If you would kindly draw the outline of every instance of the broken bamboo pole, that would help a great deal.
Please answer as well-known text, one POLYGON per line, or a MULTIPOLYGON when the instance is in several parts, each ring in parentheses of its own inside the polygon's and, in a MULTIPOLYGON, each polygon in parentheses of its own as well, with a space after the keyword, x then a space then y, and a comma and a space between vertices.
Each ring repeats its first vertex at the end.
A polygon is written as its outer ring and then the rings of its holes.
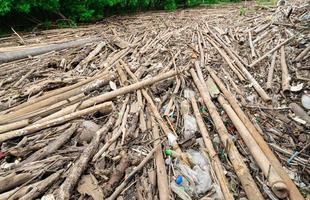
POLYGON ((207 129, 204 123, 204 121, 199 111, 197 103, 195 97, 191 97, 191 102, 195 117, 196 117, 197 123, 207 149, 207 151, 211 160, 211 164, 218 180, 225 200, 232 200, 234 199, 228 188, 228 183, 223 170, 223 165, 222 167, 221 162, 214 148, 207 129))
POLYGON ((289 194, 289 198, 292 200, 301 200, 305 199, 303 197, 294 183, 290 178, 287 173, 283 168, 281 164, 261 135, 251 121, 245 114, 242 110, 233 94, 228 90, 227 90, 225 86, 220 79, 215 73, 213 70, 209 69, 208 70, 212 78, 218 86, 224 95, 241 120, 248 129, 251 134, 255 140, 269 160, 271 164, 279 175, 283 180, 287 186, 288 188, 289 194))
POLYGON ((88 114, 101 110, 105 109, 110 108, 111 111, 113 106, 112 102, 107 102, 92 107, 81 110, 62 116, 61 117, 46 121, 39 124, 34 124, 21 129, 16 130, 0 134, 0 142, 3 142, 10 139, 17 137, 28 135, 30 134, 38 131, 44 129, 61 124, 77 118, 82 116, 88 114))
POLYGON ((154 141, 154 146, 158 146, 158 147, 154 154, 156 166, 157 180, 157 184, 159 195, 159 199, 162 200, 169 200, 170 198, 170 193, 168 179, 167 180, 168 175, 167 175, 165 163, 162 153, 163 152, 161 147, 160 140, 159 129, 157 124, 153 116, 151 117, 152 125, 152 129, 154 141))
POLYGON ((277 52, 278 51, 275 51, 272 56, 272 58, 269 70, 268 71, 268 75, 267 79, 266 88, 267 90, 271 90, 273 81, 273 74, 276 62, 277 52))
POLYGON ((249 65, 249 67, 253 67, 258 64, 258 63, 264 59, 269 55, 281 48, 281 47, 289 42, 297 36, 298 35, 294 35, 292 36, 281 43, 279 44, 275 47, 259 58, 249 65))
POLYGON ((307 47, 296 57, 294 61, 297 62, 298 62, 302 61, 305 56, 307 55, 310 50, 310 45, 307 46, 309 47, 307 47))
POLYGON ((0 53, 0 64, 3 63, 21 59, 26 58, 29 56, 34 56, 46 53, 53 51, 58 51, 63 49, 75 47, 84 45, 85 44, 93 42, 98 41, 101 39, 97 37, 92 37, 90 38, 85 38, 62 43, 58 44, 52 44, 40 47, 36 47, 27 49, 19 50, 15 51, 3 52, 0 53))
POLYGON ((280 52, 281 69, 282 73, 282 89, 283 93, 285 93, 289 92, 290 88, 290 80, 288 72, 288 69, 285 56, 285 49, 284 44, 282 47, 281 45, 280 52))
POLYGON ((13 130, 15 130, 26 126, 29 125, 29 120, 27 119, 23 120, 22 120, 8 124, 0 126, 0 134, 3 133, 13 130))
POLYGON ((215 125, 215 127, 224 145, 229 151, 227 152, 236 173, 239 178, 242 185, 246 193, 249 200, 262 200, 264 199, 262 195, 258 189, 248 169, 236 147, 229 136, 228 132, 220 116, 217 112, 216 108, 212 101, 207 89, 203 85, 199 79, 194 69, 189 69, 194 82, 199 91, 202 98, 206 106, 215 125))
POLYGON ((235 112, 222 95, 219 95, 217 99, 229 117, 248 148, 251 154, 267 179, 268 180, 268 184, 276 195, 277 197, 282 198, 286 198, 288 195, 288 191, 287 187, 281 178, 276 172, 267 158, 248 130, 235 112))
POLYGON ((99 146, 100 141, 102 136, 108 132, 112 127, 115 122, 115 117, 111 116, 107 122, 107 123, 96 132, 92 139, 90 143, 83 151, 81 155, 72 167, 71 166, 70 172, 67 176, 65 180, 62 184, 59 189, 57 200, 69 200, 71 196, 71 192, 77 183, 80 177, 85 170, 88 164, 88 163, 92 158, 99 146))

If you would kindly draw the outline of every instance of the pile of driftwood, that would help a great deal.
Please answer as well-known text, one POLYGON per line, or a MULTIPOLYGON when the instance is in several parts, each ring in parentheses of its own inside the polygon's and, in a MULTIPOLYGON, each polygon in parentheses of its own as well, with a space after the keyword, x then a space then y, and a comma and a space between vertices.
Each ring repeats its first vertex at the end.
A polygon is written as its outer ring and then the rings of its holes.
POLYGON ((252 200, 267 199, 284 199, 299 200, 309 197, 309 189, 310 71, 310 43, 309 39, 310 5, 301 1, 272 8, 258 7, 248 3, 246 15, 240 13, 241 5, 183 10, 172 13, 157 12, 110 18, 100 24, 86 27, 19 34, 15 32, 13 36, 1 38, 0 64, 0 199, 123 199, 248 199, 252 200))

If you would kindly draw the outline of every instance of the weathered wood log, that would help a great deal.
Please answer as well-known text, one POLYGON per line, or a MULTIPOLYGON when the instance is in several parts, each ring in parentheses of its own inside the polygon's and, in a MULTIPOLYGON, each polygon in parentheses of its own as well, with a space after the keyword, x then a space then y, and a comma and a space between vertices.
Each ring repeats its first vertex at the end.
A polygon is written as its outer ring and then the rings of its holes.
POLYGON ((295 58, 295 62, 299 62, 303 60, 303 58, 307 55, 310 50, 310 45, 307 46, 309 47, 307 47, 295 58))
POLYGON ((3 63, 21 59, 26 58, 29 56, 34 56, 42 54, 53 51, 58 51, 63 49, 75 47, 84 45, 85 44, 93 42, 98 41, 101 39, 97 37, 92 37, 90 38, 85 38, 77 40, 67 42, 58 44, 52 44, 45 46, 26 49, 14 51, 6 52, 0 52, 0 63, 3 63))
POLYGON ((0 126, 0 133, 2 133, 17 129, 24 127, 28 125, 29 125, 29 121, 30 120, 27 119, 19 121, 4 125, 0 126))
POLYGON ((285 48, 284 46, 285 45, 281 46, 280 51, 280 56, 281 54, 280 59, 281 63, 282 77, 282 90, 284 93, 289 92, 290 88, 290 78, 288 72, 288 68, 286 63, 285 52, 285 48))
POLYGON ((195 117, 196 117, 197 123, 199 128, 208 152, 211 162, 212 167, 215 172, 217 178, 222 191, 223 197, 224 195, 225 200, 234 200, 233 196, 230 192, 228 186, 228 182, 225 176, 224 170, 220 160, 214 148, 207 129, 204 123, 204 121, 199 111, 197 103, 195 97, 191 97, 191 102, 195 117))
POLYGON ((203 86, 196 73, 194 69, 190 69, 190 72, 195 84, 198 89, 206 107, 207 107, 216 129, 219 134, 221 140, 224 145, 228 150, 228 155, 236 173, 246 193, 249 200, 262 200, 264 199, 262 195, 258 189, 247 167, 238 151, 236 147, 229 136, 228 132, 220 116, 217 112, 215 105, 213 103, 206 87, 203 86))
POLYGON ((54 173, 40 182, 28 192, 23 196, 20 198, 18 199, 21 200, 31 200, 35 199, 39 196, 53 184, 59 179, 64 170, 60 170, 54 173))
POLYGON ((98 130, 90 143, 84 150, 81 155, 72 167, 71 166, 70 172, 67 176, 65 180, 62 184, 59 189, 58 195, 56 199, 59 200, 69 200, 71 196, 70 197, 71 192, 77 183, 77 182, 87 166, 89 161, 90 161, 97 150, 100 142, 101 137, 109 131, 115 122, 115 117, 111 116, 108 121, 103 127, 98 130))
POLYGON ((26 172, 26 173, 17 174, 14 172, 6 176, 2 177, 0 177, 0 193, 5 192, 9 190, 13 189, 21 185, 26 182, 34 176, 35 176, 35 173, 26 172))
POLYGON ((58 125, 82 116, 88 114, 101 110, 108 108, 110 108, 110 112, 112 109, 112 102, 107 102, 95 106, 78 111, 65 115, 61 117, 38 124, 34 124, 21 129, 16 130, 0 134, 0 142, 2 142, 13 138, 27 135, 43 129, 58 125))
POLYGON ((226 101, 222 95, 219 95, 217 99, 229 117, 232 121, 249 150, 251 154, 260 168, 267 179, 268 180, 268 184, 271 188, 274 193, 280 198, 286 198, 288 195, 288 191, 287 187, 281 178, 272 166, 268 159, 262 151, 261 149, 238 116, 234 111, 232 108, 226 101))
POLYGON ((249 131, 255 140, 269 160, 276 171, 284 181, 288 188, 289 194, 289 198, 293 200, 301 200, 305 199, 303 197, 294 183, 290 178, 287 173, 283 168, 281 164, 261 135, 251 121, 245 114, 242 110, 233 94, 228 90, 227 90, 225 86, 219 78, 214 72, 214 71, 210 69, 208 70, 211 76, 222 92, 230 104, 249 131))
POLYGON ((76 130, 77 128, 77 124, 73 123, 71 127, 64 131, 62 135, 58 136, 55 140, 49 143, 48 145, 32 154, 31 156, 25 159, 22 163, 22 164, 31 162, 39 160, 46 157, 54 152, 67 142, 76 130))

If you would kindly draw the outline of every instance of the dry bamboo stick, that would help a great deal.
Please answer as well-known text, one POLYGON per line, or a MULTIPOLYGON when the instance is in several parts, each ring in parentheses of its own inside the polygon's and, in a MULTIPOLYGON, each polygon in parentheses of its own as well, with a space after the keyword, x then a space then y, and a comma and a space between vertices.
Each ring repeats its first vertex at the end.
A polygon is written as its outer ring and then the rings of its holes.
POLYGON ((100 40, 100 38, 96 37, 92 37, 90 38, 85 38, 77 40, 62 43, 58 44, 52 44, 40 47, 31 48, 27 49, 19 50, 8 52, 1 52, 0 55, 0 63, 3 63, 21 59, 26 58, 29 56, 34 56, 50 52, 51 51, 58 51, 63 49, 75 47, 100 40))
POLYGON ((227 114, 232 121, 238 132, 247 146, 251 154, 267 179, 268 180, 268 184, 271 188, 274 193, 280 198, 284 198, 288 196, 288 192, 287 187, 283 181, 276 172, 267 158, 248 130, 229 104, 226 101, 222 95, 219 95, 217 99, 218 99, 218 101, 224 109, 227 114))
POLYGON ((66 87, 61 88, 48 92, 42 96, 39 97, 34 99, 29 100, 26 102, 17 106, 11 108, 6 111, 6 112, 10 112, 14 111, 19 110, 26 107, 31 105, 48 98, 51 97, 64 93, 70 90, 72 90, 78 87, 80 87, 94 80, 98 79, 98 77, 108 75, 108 72, 104 73, 100 73, 99 75, 92 77, 88 78, 77 83, 66 87))
POLYGON ((27 78, 36 70, 36 68, 32 68, 32 69, 19 79, 13 86, 13 87, 17 87, 18 86, 27 78))
POLYGON ((212 119, 214 121, 215 127, 225 147, 227 147, 230 160, 231 161, 235 171, 240 180, 249 200, 263 200, 263 196, 258 189, 248 169, 243 160, 236 147, 232 141, 222 120, 220 116, 217 112, 217 110, 211 99, 211 98, 207 90, 200 81, 194 69, 189 69, 195 84, 199 91, 204 102, 208 109, 212 119))
POLYGON ((310 45, 307 46, 309 47, 307 47, 295 58, 295 62, 299 62, 303 60, 303 58, 307 55, 310 50, 310 45))
POLYGON ((82 87, 78 87, 74 89, 68 91, 54 96, 52 98, 48 98, 38 102, 32 104, 26 107, 17 110, 8 114, 0 116, 0 124, 11 122, 13 120, 21 116, 29 114, 29 112, 33 112, 39 109, 59 102, 63 100, 65 100, 71 97, 82 93, 86 91, 86 88, 90 87, 94 84, 103 85, 107 84, 109 81, 115 78, 114 74, 109 75, 111 76, 105 77, 99 79, 98 78, 99 82, 95 81, 89 84, 90 86, 82 87))
POLYGON ((192 96, 191 101, 192 106, 197 122, 199 128, 208 152, 209 156, 211 159, 211 163, 214 170, 222 191, 222 193, 224 196, 225 200, 232 200, 234 199, 232 195, 229 190, 228 185, 227 179, 226 179, 224 171, 218 156, 214 148, 207 129, 204 123, 204 121, 199 111, 197 103, 194 96, 193 98, 192 96))
POLYGON ((164 114, 164 116, 169 116, 170 110, 174 102, 175 98, 175 96, 178 92, 180 88, 181 84, 181 83, 180 79, 176 77, 176 85, 172 95, 166 107, 164 114))
POLYGON ((31 125, 24 128, 4 133, 0 134, 0 142, 3 142, 10 139, 17 137, 28 135, 43 129, 58 125, 82 116, 88 114, 101 110, 112 107, 112 102, 107 102, 89 108, 74 112, 61 117, 38 124, 31 125))
POLYGON ((143 168, 145 164, 147 164, 150 159, 151 159, 153 155, 156 152, 157 148, 161 145, 159 145, 155 147, 154 148, 142 161, 139 165, 134 168, 134 169, 125 179, 115 190, 111 196, 106 199, 108 200, 112 200, 116 199, 118 195, 122 192, 124 188, 134 176, 135 174, 143 168))
POLYGON ((259 95, 261 96, 264 101, 269 102, 271 101, 271 98, 269 96, 259 84, 246 68, 239 60, 229 48, 223 44, 220 43, 222 46, 231 57, 232 57, 239 68, 245 76, 250 82, 259 95))
MULTIPOLYGON (((51 119, 59 117, 72 112, 78 108, 79 109, 84 109, 96 104, 101 103, 114 98, 118 96, 123 95, 128 93, 142 88, 160 81, 171 77, 177 75, 180 71, 172 70, 168 72, 167 73, 158 75, 154 77, 146 79, 136 83, 118 89, 114 91, 109 92, 96 96, 86 100, 81 103, 77 103, 73 105, 67 107, 51 115, 50 115, 48 119, 51 119)), ((45 120, 48 118, 44 119, 45 120)))
POLYGON ((98 148, 100 141, 101 137, 109 131, 115 122, 115 117, 111 116, 108 121, 108 122, 104 124, 104 126, 97 131, 92 139, 92 140, 88 146, 84 149, 81 155, 72 167, 71 166, 70 172, 67 176, 65 180, 62 184, 59 189, 59 196, 55 199, 60 200, 69 200, 71 196, 70 197, 71 192, 77 183, 77 182, 87 166, 89 161, 90 161, 98 148))
POLYGON ((26 126, 29 125, 29 121, 30 120, 27 119, 19 121, 4 125, 0 126, 0 134, 6 132, 13 130, 15 130, 26 126))
POLYGON ((245 80, 243 76, 244 75, 240 73, 233 64, 227 54, 218 47, 212 39, 207 36, 206 38, 216 49, 222 57, 226 62, 231 69, 237 76, 240 80, 240 81, 244 81, 245 80))
POLYGON ((72 124, 71 127, 65 130, 62 135, 58 136, 55 140, 49 143, 48 145, 41 149, 35 152, 30 156, 23 161, 22 164, 23 164, 39 160, 46 157, 54 152, 67 142, 76 130, 77 129, 77 125, 76 124, 72 124))
POLYGON ((40 195, 49 187, 55 182, 59 179, 64 170, 62 169, 58 171, 49 176, 39 183, 23 196, 20 198, 18 199, 21 200, 31 200, 35 199, 40 195))
POLYGON ((275 47, 259 58, 249 65, 249 67, 253 67, 258 64, 258 63, 264 59, 269 55, 281 48, 281 47, 289 42, 297 36, 298 35, 294 35, 291 37, 279 44, 275 47))
POLYGON ((289 92, 290 88, 290 80, 288 72, 288 68, 286 63, 285 54, 285 49, 284 44, 282 47, 281 45, 280 52, 281 69, 282 71, 282 90, 284 93, 289 92))
POLYGON ((80 66, 86 65, 99 53, 106 44, 106 42, 102 41, 104 42, 100 42, 93 51, 90 52, 86 58, 81 61, 78 65, 82 65, 80 66))
POLYGON ((268 75, 267 79, 266 88, 267 90, 271 90, 273 81, 273 74, 276 62, 277 52, 278 51, 275 51, 272 56, 272 59, 270 67, 268 71, 268 75))
MULTIPOLYGON (((102 155, 111 145, 112 144, 119 138, 123 131, 127 122, 129 110, 130 110, 130 108, 127 104, 126 109, 122 118, 122 122, 120 126, 117 131, 116 130, 114 135, 114 131, 112 137, 108 140, 100 150, 94 155, 92 160, 93 162, 98 160, 102 155)), ((119 119, 121 119, 120 117, 119 119)))
POLYGON ((302 195, 300 193, 296 186, 283 168, 281 164, 267 144, 264 139, 261 135, 257 130, 251 121, 245 114, 240 107, 237 100, 235 99, 234 95, 227 90, 222 82, 211 69, 209 72, 211 76, 218 86, 224 95, 241 120, 248 129, 251 134, 264 153, 265 154, 276 171, 280 176, 283 180, 287 186, 289 191, 289 198, 292 200, 302 200, 304 199, 302 195))
POLYGON ((169 200, 170 198, 170 193, 168 181, 167 177, 168 177, 166 170, 165 163, 162 153, 162 149, 161 147, 160 140, 159 129, 157 124, 153 116, 151 117, 152 125, 152 129, 154 141, 154 146, 159 146, 155 152, 155 156, 154 154, 155 159, 157 176, 157 185, 159 193, 159 199, 162 200, 169 200))
POLYGON ((9 175, 0 177, 0 193, 4 192, 17 187, 28 181, 30 179, 36 175, 35 173, 30 173, 28 172, 24 173, 16 174, 16 172, 14 172, 10 174, 9 175))
POLYGON ((255 58, 256 56, 255 49, 253 44, 251 31, 248 31, 248 36, 249 44, 251 51, 252 58, 255 58))

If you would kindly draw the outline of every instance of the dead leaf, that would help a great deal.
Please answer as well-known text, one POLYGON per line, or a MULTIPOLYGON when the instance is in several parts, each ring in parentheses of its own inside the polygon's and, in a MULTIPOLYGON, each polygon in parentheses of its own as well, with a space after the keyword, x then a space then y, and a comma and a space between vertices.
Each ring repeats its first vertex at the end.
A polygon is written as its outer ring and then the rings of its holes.
POLYGON ((96 178, 91 174, 87 175, 84 175, 79 182, 79 184, 77 188, 78 192, 83 195, 87 194, 87 195, 91 196, 94 200, 103 200, 104 198, 103 192, 101 188, 98 184, 98 182, 96 178))

